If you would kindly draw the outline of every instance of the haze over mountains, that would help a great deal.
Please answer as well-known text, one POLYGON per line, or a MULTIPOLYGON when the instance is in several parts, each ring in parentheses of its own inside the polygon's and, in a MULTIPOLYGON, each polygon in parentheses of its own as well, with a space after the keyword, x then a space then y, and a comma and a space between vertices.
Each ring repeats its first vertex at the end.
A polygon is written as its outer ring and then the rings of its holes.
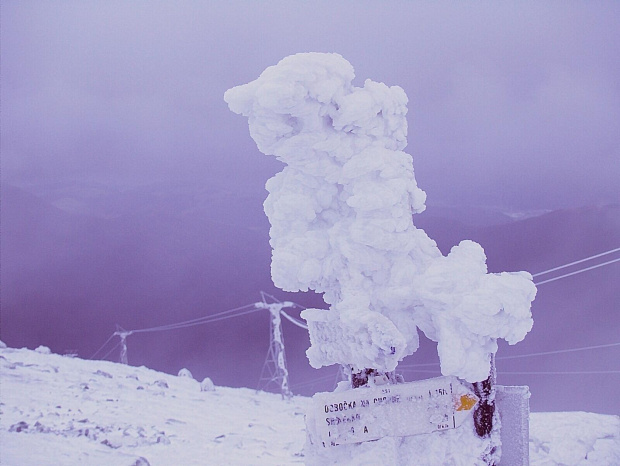
MULTIPOLYGON (((261 207, 265 192, 251 185, 239 191, 222 180, 218 185, 160 184, 126 187, 83 182, 23 188, 2 183, 2 340, 12 347, 48 345, 54 352, 74 351, 88 359, 119 325, 128 330, 192 319, 259 301, 259 290, 308 306, 322 306, 321 297, 311 294, 286 294, 272 287, 270 276, 269 225, 261 207)), ((485 209, 429 205, 427 211, 414 217, 414 223, 436 241, 444 254, 462 239, 473 239, 484 246, 490 272, 525 270, 535 273, 617 247, 620 243, 620 205, 605 205, 555 211, 515 220, 516 215, 485 209)), ((186 366, 200 379, 208 375, 218 385, 255 387, 268 349, 268 313, 258 313, 192 328, 129 337, 129 363, 173 373, 186 366)), ((620 317, 618 313, 620 267, 616 264, 540 286, 533 308, 535 324, 531 334, 516 347, 501 347, 497 357, 616 342, 620 333, 620 317)), ((619 412, 620 401, 608 395, 617 389, 619 375, 503 375, 501 371, 593 371, 616 370, 620 354, 617 348, 497 362, 501 384, 531 385, 533 410, 580 410, 607 413, 619 412), (561 377, 565 391, 556 392, 557 377, 561 377)), ((309 343, 306 331, 285 323, 284 332, 292 388, 295 393, 307 394, 332 388, 335 368, 313 370, 303 354, 309 343)), ((435 346, 424 339, 421 349, 403 364, 436 362, 435 346)), ((429 378, 433 373, 405 371, 406 380, 429 378)), ((118 359, 118 349, 108 357, 118 359)))

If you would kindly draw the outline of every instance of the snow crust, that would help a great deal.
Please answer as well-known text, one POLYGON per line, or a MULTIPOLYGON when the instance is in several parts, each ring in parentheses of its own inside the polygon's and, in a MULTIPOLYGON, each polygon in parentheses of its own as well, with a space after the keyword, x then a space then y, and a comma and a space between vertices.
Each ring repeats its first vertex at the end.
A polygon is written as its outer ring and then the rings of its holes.
POLYGON ((461 242, 445 258, 427 234, 414 226, 412 215, 424 211, 426 195, 416 184, 412 156, 403 151, 407 143, 407 97, 403 89, 367 79, 362 87, 353 86, 354 70, 350 63, 336 53, 303 53, 284 58, 278 64, 267 68, 255 81, 228 90, 224 97, 232 111, 248 117, 250 133, 260 151, 285 163, 284 169, 265 184, 269 194, 263 205, 271 224, 270 241, 272 248, 271 276, 275 285, 286 291, 318 291, 330 307, 330 325, 318 310, 305 311, 302 316, 308 321, 312 345, 307 354, 313 368, 337 363, 392 371, 401 359, 418 349, 418 328, 437 343, 443 375, 454 375, 471 382, 487 379, 491 354, 497 350, 497 338, 505 338, 511 345, 522 340, 532 327, 530 307, 537 291, 527 272, 488 274, 483 248, 471 241, 461 242))
POLYGON ((218 387, 202 392, 200 383, 194 379, 157 372, 144 367, 135 367, 103 361, 90 361, 22 349, 0 349, 0 465, 5 466, 68 466, 77 465, 104 466, 161 466, 223 464, 248 465, 303 464, 304 427, 303 414, 307 399, 298 396, 284 402, 279 395, 251 390, 218 387))
POLYGON ((535 465, 620 465, 620 417, 581 412, 559 412, 555 413, 532 413, 530 420, 530 464, 535 465))
MULTIPOLYGON (((216 386, 216 391, 202 392, 197 381, 157 372, 144 367, 134 367, 103 361, 88 361, 24 349, 3 348, 0 344, 0 463, 4 466, 68 466, 88 464, 94 466, 158 466, 220 464, 241 465, 287 465, 309 463, 313 460, 303 454, 305 435, 303 414, 310 400, 304 397, 282 400, 280 395, 216 386)), ((620 417, 578 412, 574 413, 532 413, 530 423, 530 466, 581 465, 609 466, 620 464, 620 417)), ((341 464, 391 464, 414 465, 467 464, 467 443, 463 451, 454 447, 461 441, 447 441, 453 436, 466 435, 469 442, 472 428, 464 425, 455 430, 401 439, 389 438, 358 445, 367 455, 355 458, 345 452, 337 456, 341 464)))

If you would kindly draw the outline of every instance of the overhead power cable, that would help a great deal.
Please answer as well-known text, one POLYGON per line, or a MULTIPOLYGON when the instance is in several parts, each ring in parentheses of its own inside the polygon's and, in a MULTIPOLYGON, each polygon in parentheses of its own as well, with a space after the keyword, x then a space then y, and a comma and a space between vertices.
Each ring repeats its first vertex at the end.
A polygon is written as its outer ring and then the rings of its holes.
POLYGON ((308 330, 308 326, 302 322, 295 319, 287 314, 283 311, 281 311, 281 315, 295 325, 303 329, 308 330))
POLYGON ((311 385, 325 381, 332 380, 333 380, 334 376, 335 375, 325 375, 327 376, 318 377, 308 381, 294 384, 291 385, 291 388, 297 388, 305 386, 311 385))
MULTIPOLYGON (((103 350, 103 349, 110 341, 115 335, 114 333, 109 336, 109 337, 101 346, 89 359, 90 360, 94 359, 95 357, 99 352, 103 350)), ((104 357, 103 359, 105 359, 104 357)))
POLYGON ((400 365, 399 364, 398 369, 406 369, 422 367, 429 367, 438 366, 441 364, 438 362, 434 362, 432 363, 426 363, 412 364, 400 365))
POLYGON ((556 277, 539 282, 535 283, 536 286, 555 281, 564 278, 584 272, 594 269, 620 261, 620 257, 612 260, 582 269, 556 277))
POLYGON ((614 374, 620 374, 620 370, 610 371, 497 371, 498 375, 584 375, 607 374, 605 375, 614 374))
MULTIPOLYGON (((502 360, 523 358, 540 356, 575 352, 607 348, 620 346, 620 342, 616 342, 612 343, 596 345, 556 350, 516 355, 496 357, 496 360, 502 360)), ((399 369, 411 369, 421 367, 427 367, 438 366, 440 362, 434 362, 432 363, 410 364, 399 366, 399 369)))
MULTIPOLYGON (((223 316, 218 318, 205 319, 194 323, 182 325, 173 326, 157 330, 148 330, 151 331, 164 331, 181 329, 201 325, 208 324, 232 318, 234 318, 253 313, 260 311, 261 309, 256 308, 254 309, 250 309, 246 311, 237 313, 232 315, 223 316)), ((133 333, 141 333, 137 331, 133 333)))
POLYGON ((620 346, 620 342, 615 342, 617 343, 613 343, 583 347, 541 352, 517 355, 498 357, 495 359, 502 360, 515 359, 522 358, 540 356, 546 355, 567 353, 605 348, 614 347, 620 346))
POLYGON ((440 374, 440 370, 438 369, 434 370, 422 369, 422 370, 410 368, 407 366, 398 366, 396 371, 400 371, 402 369, 403 372, 412 372, 416 373, 433 374, 440 374))
POLYGON ((281 303, 281 301, 272 295, 267 293, 263 291, 260 291, 260 292, 263 302, 266 302, 265 296, 271 298, 274 302, 279 303, 281 303))
POLYGON ((237 312, 255 306, 254 303, 247 305, 210 315, 205 316, 198 318, 180 322, 159 326, 148 328, 133 330, 130 331, 133 333, 138 333, 153 332, 171 330, 190 327, 196 325, 200 325, 243 315, 257 311, 255 308, 242 313, 237 312), (229 315, 236 312, 238 314, 229 315))
MULTIPOLYGON (((507 371, 497 370, 497 375, 583 375, 620 374, 620 370, 612 370, 590 371, 507 371)), ((438 374, 440 371, 425 370, 405 369, 404 372, 427 374, 438 374)))
POLYGON ((588 261, 597 258, 620 251, 620 248, 616 248, 611 250, 579 260, 550 269, 531 275, 535 277, 552 272, 574 265, 588 261))
POLYGON ((105 354, 101 359, 103 360, 107 359, 108 356, 120 346, 121 346, 121 341, 118 341, 116 345, 105 354))

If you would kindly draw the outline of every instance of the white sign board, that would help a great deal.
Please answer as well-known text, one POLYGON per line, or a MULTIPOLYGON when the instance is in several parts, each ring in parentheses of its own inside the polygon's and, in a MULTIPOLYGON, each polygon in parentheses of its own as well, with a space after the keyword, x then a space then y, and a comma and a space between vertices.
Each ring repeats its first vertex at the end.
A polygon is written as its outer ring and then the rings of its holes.
POLYGON ((395 335, 399 334, 393 322, 378 312, 370 312, 361 319, 353 321, 342 320, 339 313, 320 309, 306 309, 301 312, 300 316, 307 321, 311 345, 306 354, 312 367, 318 368, 335 364, 352 364, 358 367, 375 367, 379 364, 383 368, 395 368, 404 355, 406 344, 404 337, 397 341, 395 335))
POLYGON ((306 422, 309 439, 312 444, 324 447, 336 446, 340 444, 356 443, 379 439, 388 436, 408 436, 457 428, 471 414, 478 401, 477 397, 455 377, 440 377, 431 379, 409 383, 358 388, 341 392, 319 393, 315 394, 306 416, 306 422))

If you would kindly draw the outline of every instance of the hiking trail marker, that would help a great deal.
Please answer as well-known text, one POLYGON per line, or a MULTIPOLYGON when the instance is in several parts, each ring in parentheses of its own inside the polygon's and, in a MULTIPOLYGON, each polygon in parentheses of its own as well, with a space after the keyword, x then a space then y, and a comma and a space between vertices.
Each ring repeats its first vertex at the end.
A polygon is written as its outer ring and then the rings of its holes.
POLYGON ((416 382, 357 388, 340 392, 320 393, 315 394, 306 416, 306 424, 310 442, 319 447, 326 447, 376 440, 387 436, 402 437, 454 429, 460 426, 468 416, 471 416, 479 398, 454 376, 445 376, 416 382))

